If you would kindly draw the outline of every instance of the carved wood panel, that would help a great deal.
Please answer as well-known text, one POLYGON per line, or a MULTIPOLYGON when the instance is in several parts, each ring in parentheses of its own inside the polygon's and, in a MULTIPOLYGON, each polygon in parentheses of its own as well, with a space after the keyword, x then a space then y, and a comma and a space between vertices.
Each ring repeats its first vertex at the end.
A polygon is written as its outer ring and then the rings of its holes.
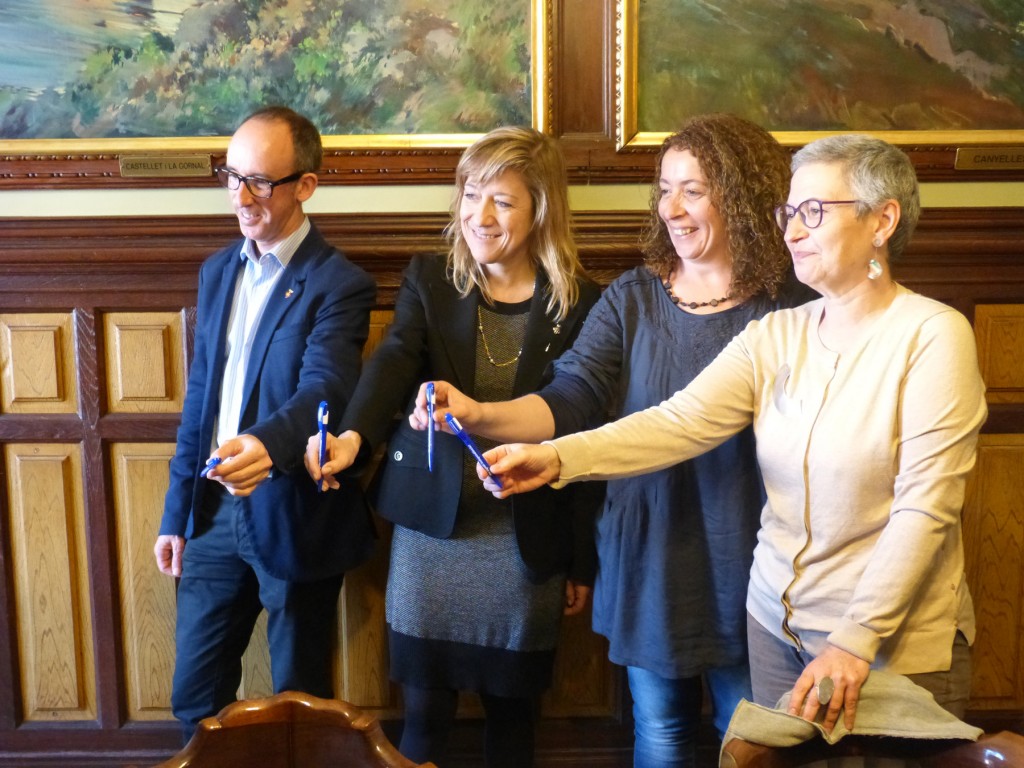
POLYGON ((174 625, 175 619, 174 580, 158 571, 154 563, 153 546, 157 536, 164 497, 168 483, 168 467, 175 445, 168 443, 116 443, 111 446, 110 455, 117 549, 117 564, 126 702, 128 720, 157 720, 170 718, 170 686, 174 660, 174 625))
POLYGON ((1024 404, 1024 305, 1018 304, 992 305, 986 304, 975 307, 975 329, 977 341, 979 364, 987 387, 986 396, 989 403, 1007 403, 1024 404))
POLYGON ((69 313, 26 314, 0 314, 0 407, 3 413, 75 413, 78 405, 76 375, 73 350, 72 318, 69 313))
POLYGON ((1024 435, 981 435, 977 464, 968 485, 963 518, 968 581, 976 611, 977 633, 973 656, 972 708, 1021 711, 1024 707, 1024 648, 1022 644, 1024 625, 1024 533, 1024 435))
POLYGON ((106 356, 107 408, 110 413, 180 413, 183 404, 185 387, 184 312, 156 312, 134 313, 112 312, 104 314, 103 321, 106 356))
MULTIPOLYGON (((6 493, 0 499, 0 740, 9 754, 52 754, 56 749, 140 755, 175 749, 179 734, 167 711, 173 651, 173 582, 157 572, 151 556, 179 414, 169 406, 179 388, 175 361, 189 358, 198 266, 215 248, 237 236, 237 224, 229 217, 0 221, 0 392, 33 392, 0 400, 0 437, 6 493), (53 613, 43 616, 30 572, 44 573, 59 614, 60 648, 76 648, 74 666, 38 662, 53 613), (60 409, 44 411, 57 391, 60 409), (8 328, 27 335, 11 343, 8 328), (116 401, 145 405, 118 409, 116 401)), ((1024 713, 1019 650, 1021 533, 1016 529, 1024 474, 1018 464, 1024 425, 1024 402, 993 402, 965 517, 971 585, 980 615, 973 714, 1024 713)), ((1024 209, 926 210, 913 245, 894 270, 901 283, 957 307, 976 323, 986 374, 997 390, 1018 387, 1018 310, 1024 303, 1024 209)), ((566 623, 556 671, 557 687, 546 697, 538 741, 542 765, 611 765, 632 741, 619 678, 607 663, 605 648, 581 616, 566 623)), ((387 533, 384 529, 376 559, 348 575, 339 607, 336 683, 337 693, 386 717, 399 716, 400 702, 388 680, 382 603, 387 563, 387 533)), ((368 348, 385 333, 402 271, 412 254, 443 250, 444 214, 379 214, 315 216, 320 230, 377 279, 379 295, 368 348)), ((639 262, 636 235, 646 216, 640 211, 577 213, 575 234, 587 270, 604 284, 639 262)), ((246 657, 244 694, 269 692, 266 648, 257 641, 246 657)), ((466 701, 463 714, 479 713, 474 702, 466 701)))
POLYGON ((93 643, 80 452, 74 444, 11 444, 4 446, 11 538, 20 674, 25 720, 30 721, 93 720, 96 716, 93 643))

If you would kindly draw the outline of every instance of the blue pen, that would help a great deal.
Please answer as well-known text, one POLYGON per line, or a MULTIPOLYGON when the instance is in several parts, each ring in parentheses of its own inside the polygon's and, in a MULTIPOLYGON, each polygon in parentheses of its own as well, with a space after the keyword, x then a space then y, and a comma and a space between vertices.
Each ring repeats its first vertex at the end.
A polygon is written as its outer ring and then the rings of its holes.
POLYGON ((433 382, 428 382, 426 388, 428 424, 427 431, 427 455, 428 471, 432 472, 433 464, 435 436, 434 434, 435 428, 434 419, 436 399, 435 392, 435 387, 433 382))
POLYGON ((493 473, 490 466, 483 456, 481 452, 470 436, 461 426, 455 417, 449 413, 445 415, 447 423, 454 433, 465 445, 480 466, 484 468, 487 473, 500 489, 503 487, 499 479, 493 473))
POLYGON ((207 460, 205 467, 201 471, 199 476, 205 478, 212 469, 218 465, 222 463, 222 459, 218 457, 212 457, 207 460))
MULTIPOLYGON (((317 427, 319 435, 319 466, 322 468, 326 460, 326 453, 328 429, 329 415, 327 401, 321 401, 318 408, 317 421, 317 427)), ((321 479, 317 484, 318 491, 322 492, 323 488, 323 483, 321 479)))

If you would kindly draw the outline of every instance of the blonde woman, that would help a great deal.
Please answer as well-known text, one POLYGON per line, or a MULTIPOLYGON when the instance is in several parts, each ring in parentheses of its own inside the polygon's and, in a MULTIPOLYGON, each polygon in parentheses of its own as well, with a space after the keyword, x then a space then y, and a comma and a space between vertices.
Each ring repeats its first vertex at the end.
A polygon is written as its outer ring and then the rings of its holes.
POLYGON ((343 433, 328 440, 329 461, 320 468, 316 440, 312 437, 305 461, 312 477, 333 487, 335 475, 388 439, 387 457, 373 495, 380 514, 395 524, 386 601, 392 679, 404 686, 405 724, 400 750, 411 759, 444 764, 446 739, 454 717, 459 689, 479 693, 486 716, 485 757, 488 766, 532 766, 534 723, 539 695, 549 686, 560 617, 583 609, 595 571, 592 527, 594 506, 581 495, 542 489, 512 501, 498 501, 482 490, 474 474, 474 461, 455 436, 437 431, 432 467, 428 468, 427 435, 404 422, 387 438, 396 410, 412 411, 419 383, 434 378, 452 381, 481 400, 504 400, 542 387, 549 364, 570 346, 600 290, 584 276, 571 236, 564 161, 553 139, 527 128, 507 127, 494 130, 466 150, 457 168, 448 258, 414 258, 408 267, 396 303, 394 325, 369 362, 342 422, 343 433))

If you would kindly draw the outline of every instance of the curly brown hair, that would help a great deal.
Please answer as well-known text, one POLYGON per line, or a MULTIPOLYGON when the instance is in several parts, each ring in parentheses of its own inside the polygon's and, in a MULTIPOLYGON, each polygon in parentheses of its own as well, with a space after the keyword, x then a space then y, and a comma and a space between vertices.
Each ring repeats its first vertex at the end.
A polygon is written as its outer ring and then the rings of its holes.
POLYGON ((669 150, 688 150, 696 157, 706 180, 710 199, 725 223, 728 247, 733 260, 730 293, 739 299, 763 293, 775 298, 791 269, 791 260, 781 232, 774 221, 773 208, 786 200, 790 179, 790 153, 762 128, 732 114, 708 114, 693 117, 663 142, 656 164, 657 171, 650 194, 650 218, 640 240, 645 266, 660 279, 667 279, 679 259, 658 211, 660 192, 659 176, 663 158, 669 150))

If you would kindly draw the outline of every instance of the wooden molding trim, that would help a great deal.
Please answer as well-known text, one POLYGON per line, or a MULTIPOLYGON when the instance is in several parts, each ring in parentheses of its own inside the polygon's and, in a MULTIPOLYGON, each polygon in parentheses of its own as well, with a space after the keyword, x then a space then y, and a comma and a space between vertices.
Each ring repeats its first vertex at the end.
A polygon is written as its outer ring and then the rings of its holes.
MULTIPOLYGON (((51 311, 77 308, 180 308, 194 305, 198 267, 209 254, 238 237, 237 224, 232 216, 195 216, 187 217, 149 217, 0 219, 0 312, 18 310, 51 311)), ((1024 302, 1024 208, 953 208, 925 210, 908 252, 894 268, 897 279, 917 291, 950 303, 972 319, 974 304, 1024 302)), ((445 251, 442 232, 449 219, 444 213, 417 214, 389 213, 385 214, 327 214, 313 217, 326 238, 374 276, 379 286, 378 308, 391 308, 405 265, 413 254, 445 251)), ((638 237, 648 218, 644 211, 585 211, 575 214, 576 236, 583 263, 600 284, 607 284, 624 271, 642 262, 638 237)))
MULTIPOLYGON (((0 295, 5 303, 27 286, 7 284, 8 278, 46 278, 32 290, 44 293, 74 286, 56 287, 52 281, 75 275, 78 279, 101 272, 110 291, 129 292, 139 289, 132 280, 122 281, 120 276, 160 274, 160 285, 143 285, 147 291, 164 292, 178 288, 172 277, 179 273, 194 273, 202 259, 239 236, 234 216, 148 217, 68 218, 0 218, 0 276, 0 295)), ((1024 250, 1024 208, 925 208, 915 237, 896 271, 916 274, 924 268, 964 268, 953 282, 977 283, 980 270, 1013 268, 1024 250)), ((351 259, 376 275, 404 265, 413 254, 445 250, 442 232, 449 219, 445 213, 319 214, 312 218, 330 242, 338 244, 351 259)), ((648 218, 646 211, 581 211, 574 214, 577 242, 586 267, 599 270, 630 267, 639 262, 639 235, 648 218)))
MULTIPOLYGON (((326 152, 319 183, 329 185, 403 185, 412 184, 451 185, 454 180, 454 171, 461 149, 338 150, 326 152)), ((7 154, 0 157, 0 190, 39 189, 141 189, 154 187, 154 179, 121 177, 118 154, 7 154)), ((657 147, 639 147, 616 151, 613 140, 600 134, 589 136, 565 136, 560 139, 567 160, 570 184, 602 184, 650 183, 657 147)), ((990 170, 958 171, 954 169, 957 146, 909 146, 903 148, 912 159, 921 182, 967 181, 978 182, 1019 180, 1020 172, 990 170)), ((159 179, 160 188, 189 188, 205 184, 217 186, 212 176, 207 181, 187 178, 159 179)), ((215 166, 223 161, 223 153, 211 154, 211 164, 215 166)))

